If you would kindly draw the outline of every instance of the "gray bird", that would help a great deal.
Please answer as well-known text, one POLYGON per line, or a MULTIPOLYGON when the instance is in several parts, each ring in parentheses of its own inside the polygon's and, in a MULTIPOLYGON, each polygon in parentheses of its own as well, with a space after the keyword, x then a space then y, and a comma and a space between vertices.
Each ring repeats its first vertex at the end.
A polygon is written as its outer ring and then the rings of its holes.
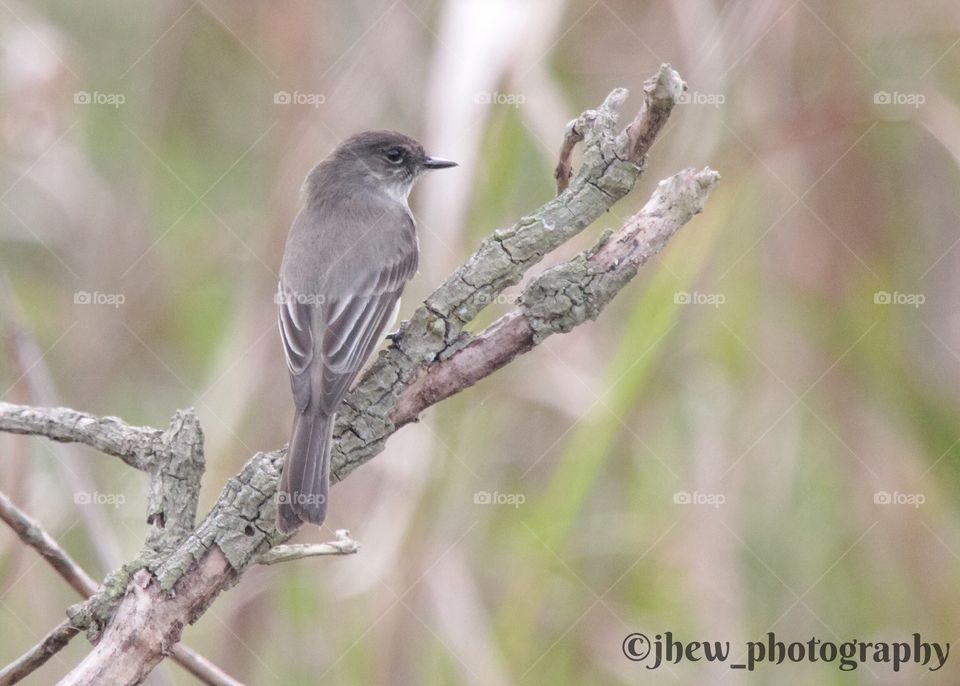
POLYGON ((277 529, 288 533, 304 521, 320 525, 326 517, 332 429, 338 405, 398 311, 402 289, 418 270, 418 241, 407 199, 414 182, 424 171, 456 166, 456 162, 428 156, 418 142, 395 131, 360 132, 345 141, 307 175, 303 188, 301 208, 288 234, 281 270, 278 297, 278 321, 296 409, 289 446, 279 487, 277 529))

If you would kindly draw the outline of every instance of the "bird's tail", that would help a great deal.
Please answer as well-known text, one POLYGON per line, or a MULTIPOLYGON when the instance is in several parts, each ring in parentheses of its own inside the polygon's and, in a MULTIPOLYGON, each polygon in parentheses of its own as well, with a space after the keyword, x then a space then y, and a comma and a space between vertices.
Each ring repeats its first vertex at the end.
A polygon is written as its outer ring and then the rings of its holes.
POLYGON ((319 525, 323 523, 326 515, 330 465, 330 452, 333 423, 333 417, 313 412, 308 408, 306 412, 295 415, 292 433, 280 483, 278 498, 278 508, 277 527, 280 532, 286 533, 292 531, 303 521, 319 525))

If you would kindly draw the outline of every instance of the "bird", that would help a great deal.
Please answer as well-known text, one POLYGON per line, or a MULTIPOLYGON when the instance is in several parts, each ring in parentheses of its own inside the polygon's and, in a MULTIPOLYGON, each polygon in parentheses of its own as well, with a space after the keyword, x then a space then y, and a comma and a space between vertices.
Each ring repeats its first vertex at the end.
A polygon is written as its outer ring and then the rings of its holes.
POLYGON ((414 183, 424 172, 458 166, 454 161, 427 155, 421 143, 397 131, 373 130, 358 133, 345 140, 307 174, 301 192, 300 208, 289 230, 282 259, 277 297, 279 329, 295 407, 292 430, 278 490, 276 527, 282 534, 291 532, 304 522, 321 526, 327 515, 332 433, 337 407, 399 310, 401 291, 418 270, 419 248, 416 225, 407 200, 414 183))

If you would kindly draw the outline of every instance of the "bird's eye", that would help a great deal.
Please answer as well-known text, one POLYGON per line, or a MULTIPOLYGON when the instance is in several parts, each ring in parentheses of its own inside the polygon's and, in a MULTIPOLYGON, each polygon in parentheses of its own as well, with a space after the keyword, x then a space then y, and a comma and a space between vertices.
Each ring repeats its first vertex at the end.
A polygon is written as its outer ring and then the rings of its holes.
POLYGON ((393 164, 398 164, 402 161, 403 155, 401 151, 397 148, 393 148, 388 150, 385 154, 386 159, 393 164))

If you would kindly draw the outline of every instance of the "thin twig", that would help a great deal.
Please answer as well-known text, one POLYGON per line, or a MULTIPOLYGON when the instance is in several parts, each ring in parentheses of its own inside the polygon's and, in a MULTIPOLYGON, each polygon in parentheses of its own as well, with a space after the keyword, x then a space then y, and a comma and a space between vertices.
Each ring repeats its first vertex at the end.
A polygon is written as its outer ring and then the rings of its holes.
POLYGON ((561 146, 558 163, 554 173, 557 184, 557 194, 561 193, 568 187, 570 179, 572 176, 572 166, 571 157, 576 144, 583 140, 583 134, 578 130, 578 126, 580 119, 578 118, 568 123, 561 146))
POLYGON ((628 140, 628 159, 637 164, 642 165, 646 156, 670 115, 674 106, 687 87, 686 83, 673 71, 669 64, 663 64, 658 74, 644 82, 644 101, 634 120, 626 128, 624 132, 628 140))
POLYGON ((70 624, 69 620, 65 620, 46 635, 39 643, 26 653, 0 670, 0 686, 12 686, 39 668, 58 652, 67 645, 72 638, 78 634, 80 630, 70 624))
POLYGON ((270 565, 314 556, 355 554, 359 549, 359 545, 350 535, 349 529, 338 529, 336 533, 337 540, 316 544, 303 544, 279 545, 272 548, 261 556, 258 561, 259 564, 270 565))
POLYGON ((9 525, 22 541, 36 550, 60 575, 76 592, 85 598, 97 593, 98 585, 59 545, 38 523, 14 504, 4 493, 0 492, 0 518, 9 525))
POLYGON ((181 643, 179 643, 173 647, 171 655, 172 659, 187 671, 196 677, 200 682, 209 686, 244 686, 242 682, 235 679, 209 660, 181 643))

